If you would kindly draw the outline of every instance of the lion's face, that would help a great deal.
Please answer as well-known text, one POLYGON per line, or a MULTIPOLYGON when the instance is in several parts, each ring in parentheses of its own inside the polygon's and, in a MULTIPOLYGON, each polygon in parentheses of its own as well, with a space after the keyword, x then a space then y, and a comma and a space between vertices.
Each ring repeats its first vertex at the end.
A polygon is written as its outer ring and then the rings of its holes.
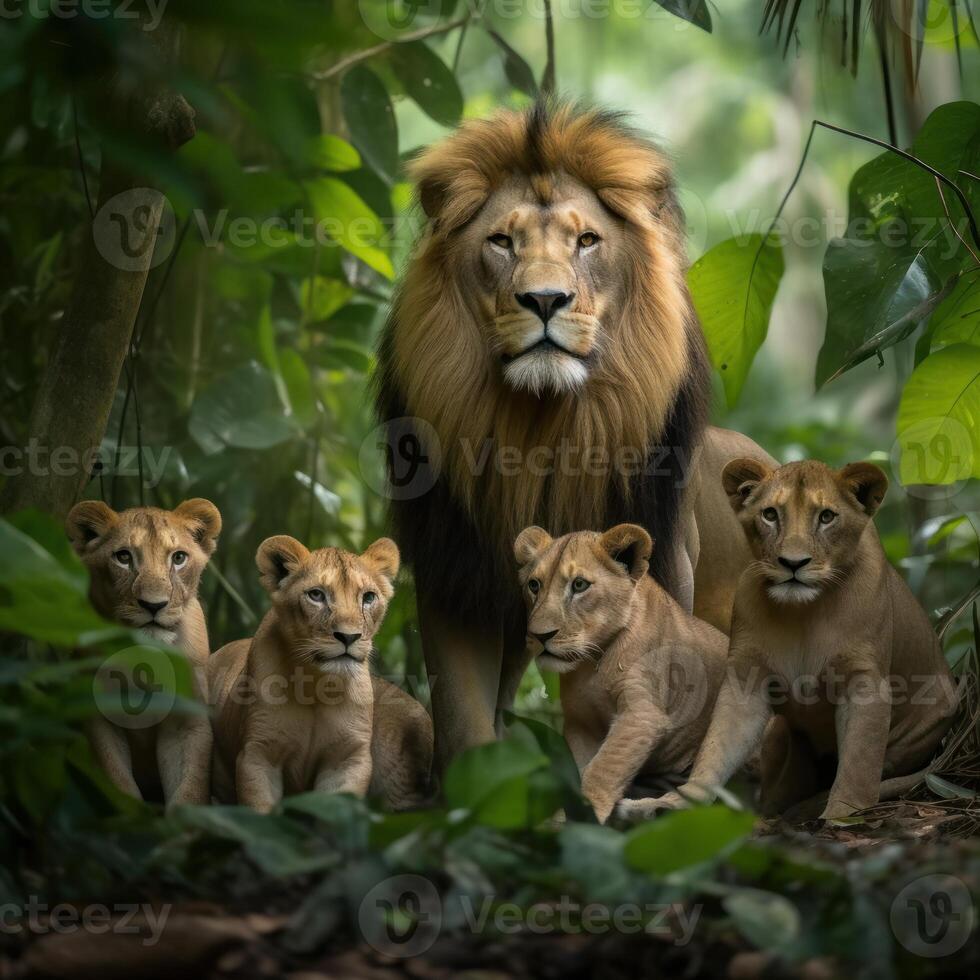
POLYGON ((556 179, 516 177, 493 195, 476 217, 462 232, 460 246, 466 264, 464 276, 470 286, 464 292, 476 321, 484 326, 489 351, 499 362, 506 385, 535 393, 571 391, 583 385, 596 361, 604 339, 604 325, 622 313, 622 222, 606 209, 592 191, 570 178, 556 179))
POLYGON ((385 538, 377 540, 361 556, 332 547, 311 551, 289 536, 275 536, 264 541, 257 550, 256 559, 262 583, 271 596, 279 625, 290 651, 298 662, 311 665, 322 672, 349 673, 366 669, 372 648, 372 639, 381 625, 393 590, 392 582, 399 568, 399 554, 394 542, 385 538))
POLYGON ((867 463, 851 464, 837 471, 818 461, 793 462, 773 470, 749 458, 730 461, 723 473, 724 486, 756 557, 755 571, 768 582, 767 595, 777 603, 809 603, 840 582, 854 560, 860 538, 887 491, 887 477, 878 467, 867 463))
POLYGON ((191 499, 171 511, 150 507, 134 508, 117 513, 101 501, 87 501, 77 504, 68 515, 66 526, 72 545, 90 572, 90 594, 94 606, 103 615, 123 624, 142 629, 155 639, 167 643, 175 642, 187 605, 196 598, 201 574, 215 548, 221 525, 221 517, 216 507, 205 499, 191 499))
POLYGON ((539 667, 561 673, 571 671, 582 662, 598 658, 616 634, 628 624, 637 583, 646 573, 652 548, 650 536, 640 526, 623 524, 604 533, 580 532, 553 539, 540 527, 527 527, 516 539, 514 549, 520 568, 519 576, 528 612, 528 648, 536 653, 539 667))

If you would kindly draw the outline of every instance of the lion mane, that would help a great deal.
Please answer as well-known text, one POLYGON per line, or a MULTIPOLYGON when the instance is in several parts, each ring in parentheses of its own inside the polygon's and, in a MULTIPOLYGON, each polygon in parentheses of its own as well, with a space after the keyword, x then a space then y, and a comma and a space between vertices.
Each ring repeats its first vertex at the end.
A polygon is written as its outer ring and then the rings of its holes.
POLYGON ((420 602, 434 601, 461 624, 522 624, 524 615, 512 552, 513 539, 522 528, 535 523, 554 535, 630 522, 647 527, 656 541, 650 573, 671 591, 683 491, 706 423, 710 383, 704 341, 686 288, 683 222, 666 157, 615 113, 566 103, 539 103, 527 111, 502 110, 489 119, 467 122, 448 138, 421 153, 409 167, 428 221, 397 295, 380 344, 376 401, 381 421, 389 424, 389 440, 401 439, 415 419, 423 467, 435 467, 418 479, 427 492, 391 501, 393 529, 407 562, 414 568, 420 602), (624 307, 615 322, 604 323, 602 349, 582 390, 540 397, 506 387, 499 366, 464 301, 457 254, 460 231, 504 181, 523 174, 542 203, 548 202, 556 175, 569 175, 591 189, 620 222, 626 246, 624 307), (573 447, 580 465, 534 465, 543 448, 555 454, 573 447), (522 462, 512 470, 494 463, 504 449, 522 462), (632 457, 634 465, 611 465, 632 457))

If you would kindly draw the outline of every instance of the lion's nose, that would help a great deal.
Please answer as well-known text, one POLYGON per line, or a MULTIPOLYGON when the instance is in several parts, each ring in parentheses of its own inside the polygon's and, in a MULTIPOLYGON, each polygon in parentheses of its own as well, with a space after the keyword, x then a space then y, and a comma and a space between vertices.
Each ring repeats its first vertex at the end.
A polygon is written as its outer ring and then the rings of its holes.
POLYGON ((343 633, 338 631, 333 634, 335 638, 345 646, 345 648, 350 648, 363 635, 360 633, 343 633))
POLYGON ((153 602, 140 599, 138 602, 140 606, 153 615, 154 615, 168 605, 168 601, 166 600, 153 602))
POLYGON ((792 559, 780 556, 778 560, 784 567, 793 572, 794 572, 807 565, 812 559, 810 556, 799 559, 792 559))
POLYGON ((556 635, 558 631, 557 629, 549 631, 540 633, 537 632, 531 633, 542 645, 546 643, 556 635))
POLYGON ((575 295, 557 290, 545 290, 537 292, 527 292, 514 294, 518 304, 538 315, 546 325, 557 310, 570 305, 575 295))

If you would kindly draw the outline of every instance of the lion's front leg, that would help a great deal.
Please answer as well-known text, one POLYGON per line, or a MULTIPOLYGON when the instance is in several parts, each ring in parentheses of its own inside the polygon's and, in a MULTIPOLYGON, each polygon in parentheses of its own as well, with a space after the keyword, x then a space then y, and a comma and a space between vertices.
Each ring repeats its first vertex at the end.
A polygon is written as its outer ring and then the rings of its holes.
POLYGON ((283 772, 281 764, 274 761, 267 755, 259 743, 247 743, 238 756, 236 764, 236 790, 239 803, 251 807, 261 813, 269 813, 283 798, 283 772))
POLYGON ((103 718, 90 720, 86 727, 87 735, 92 752, 97 762, 113 784, 122 792, 137 799, 144 799, 133 773, 131 751, 126 731, 103 718))
POLYGON ((361 797, 366 796, 370 786, 372 771, 372 758, 370 748, 370 740, 357 746, 338 764, 324 767, 317 773, 314 784, 314 790, 327 793, 346 793, 361 797))
POLYGON ((434 726, 435 771, 441 774, 455 755, 467 748, 495 741, 495 720, 501 673, 502 642, 499 631, 483 637, 451 624, 442 614, 419 602, 420 628, 427 673, 429 678, 434 726))
MULTIPOLYGON (((157 737, 156 756, 166 805, 192 804, 205 805, 210 802, 210 781, 213 732, 210 718, 204 714, 182 715, 173 714, 160 723, 157 737)), ((202 668, 194 668, 194 696, 199 704, 207 704, 206 679, 202 668)))
POLYGON ((891 721, 891 704, 884 690, 881 676, 877 672, 859 671, 851 674, 847 679, 844 693, 835 710, 838 748, 838 763, 836 776, 826 807, 820 817, 826 820, 847 817, 856 811, 868 808, 878 802, 881 780, 891 721))

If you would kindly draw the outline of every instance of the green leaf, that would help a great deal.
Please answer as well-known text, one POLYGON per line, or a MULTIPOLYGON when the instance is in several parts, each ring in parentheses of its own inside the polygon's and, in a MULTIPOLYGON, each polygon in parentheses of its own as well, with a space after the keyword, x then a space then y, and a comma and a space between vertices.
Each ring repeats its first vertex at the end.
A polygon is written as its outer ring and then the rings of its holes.
POLYGON ((321 276, 317 276, 312 279, 305 279, 300 286, 300 305, 309 320, 315 321, 326 320, 343 307, 353 295, 354 290, 342 281, 321 276))
POLYGON ((735 811, 723 806, 716 805, 668 812, 628 833, 624 854, 629 865, 645 872, 661 876, 723 858, 728 850, 747 837, 754 825, 755 817, 752 813, 735 811))
POLYGON ((782 247, 771 237, 764 241, 761 233, 723 241, 711 249, 694 264, 687 275, 694 304, 703 328, 713 364, 720 373, 729 407, 736 403, 756 353, 766 337, 771 310, 784 268, 782 247))
POLYGON ((437 55, 422 41, 396 43, 391 49, 389 57, 394 73, 408 94, 430 118, 447 127, 454 127, 459 123, 463 110, 463 97, 453 73, 437 55))
POLYGON ((506 78, 513 87, 533 98, 537 97, 538 88, 533 71, 520 54, 506 42, 500 34, 495 31, 488 29, 487 33, 501 50, 504 56, 504 70, 506 78))
POLYGON ((800 936, 801 922, 800 915, 795 905, 785 897, 774 893, 752 888, 741 888, 721 899, 723 906, 745 938, 759 949, 783 952, 788 951, 800 936))
POLYGON ((320 169, 337 172, 356 170, 361 166, 361 158, 356 148, 346 141, 335 135, 323 133, 313 137, 308 144, 308 157, 310 165, 320 169))
POLYGON ((960 343, 980 345, 980 276, 968 272, 960 277, 953 291, 934 312, 930 320, 931 344, 933 349, 960 343))
POLYGON ((384 84, 376 74, 363 65, 357 65, 345 73, 340 86, 342 110, 354 144, 368 164, 389 184, 395 181, 399 167, 398 140, 397 124, 392 104, 384 84))
POLYGON ((930 790, 938 796, 945 799, 972 799, 978 796, 977 791, 964 787, 942 778, 935 774, 930 773, 925 776, 925 781, 930 790))
POLYGON ((227 446, 248 449, 267 449, 286 441, 298 434, 295 425, 284 413, 272 374, 255 362, 250 362, 220 377, 197 396, 191 410, 188 426, 191 435, 206 454, 214 454, 227 446))
POLYGON ((980 347, 958 343, 929 355, 915 370, 902 392, 897 425, 901 455, 899 473, 902 484, 930 484, 947 485, 971 477, 980 477, 980 347))
POLYGON ((390 280, 394 277, 394 270, 390 259, 380 246, 386 237, 381 221, 353 189, 337 178, 325 177, 306 183, 307 189, 319 228, 342 245, 345 249, 390 280))
POLYGON ((706 0, 654 0, 658 5, 670 13, 700 28, 708 33, 712 33, 712 22, 706 0))

